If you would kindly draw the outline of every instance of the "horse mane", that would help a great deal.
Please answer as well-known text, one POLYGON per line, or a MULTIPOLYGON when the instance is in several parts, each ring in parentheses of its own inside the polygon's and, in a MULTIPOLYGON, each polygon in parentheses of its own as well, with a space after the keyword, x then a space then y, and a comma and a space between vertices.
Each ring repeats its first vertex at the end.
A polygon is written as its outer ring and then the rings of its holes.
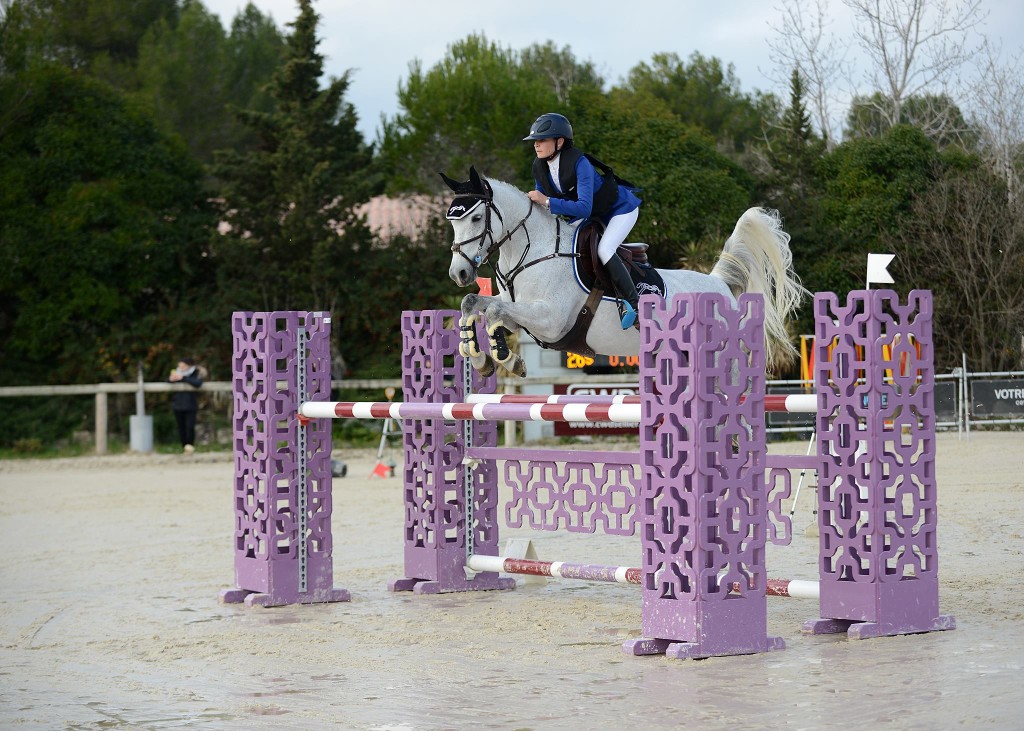
POLYGON ((528 202, 528 198, 527 194, 517 187, 511 184, 501 180, 483 177, 491 186, 496 196, 499 191, 522 203, 524 199, 528 202))

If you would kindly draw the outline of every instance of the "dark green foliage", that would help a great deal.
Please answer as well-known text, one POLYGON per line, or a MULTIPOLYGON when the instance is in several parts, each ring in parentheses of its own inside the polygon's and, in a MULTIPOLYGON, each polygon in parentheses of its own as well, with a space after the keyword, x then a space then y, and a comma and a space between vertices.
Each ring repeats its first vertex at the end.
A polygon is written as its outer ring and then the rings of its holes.
POLYGON ((676 53, 658 53, 653 56, 650 64, 640 63, 630 71, 626 86, 627 90, 637 96, 650 96, 662 101, 683 124, 701 128, 711 135, 723 150, 730 153, 741 153, 760 140, 766 127, 777 115, 778 104, 773 96, 757 93, 752 95, 743 93, 731 64, 724 68, 720 60, 694 51, 686 64, 676 53))
MULTIPOLYGON (((758 177, 759 203, 780 211, 783 217, 784 228, 791 236, 794 268, 810 291, 830 291, 828 282, 846 281, 839 261, 833 257, 830 242, 834 240, 825 222, 822 210, 824 183, 822 172, 825 143, 814 133, 805 104, 803 81, 798 71, 794 70, 791 76, 789 104, 783 113, 779 125, 769 131, 764 151, 763 166, 758 177)), ((805 307, 798 322, 794 327, 794 334, 813 332, 813 314, 810 307, 805 307)))
MULTIPOLYGON (((959 107, 947 94, 913 96, 902 101, 899 108, 898 117, 900 124, 913 126, 926 132, 941 149, 953 145, 975 145, 979 137, 978 132, 969 125, 959 107)), ((858 96, 853 99, 846 121, 846 134, 848 139, 881 136, 893 126, 889 121, 895 114, 892 101, 878 91, 869 96, 858 96)))
POLYGON ((287 42, 286 58, 268 89, 276 107, 271 112, 247 111, 240 118, 258 139, 257 148, 247 152, 223 151, 213 171, 223 183, 222 216, 233 228, 214 240, 224 318, 232 310, 318 309, 340 314, 335 330, 341 352, 347 351, 349 338, 359 338, 360 328, 348 313, 359 313, 371 300, 358 295, 373 241, 369 231, 353 210, 370 197, 371 187, 367 172, 372 153, 356 129, 357 118, 353 107, 343 99, 349 84, 348 75, 330 81, 324 90, 320 88, 323 60, 316 48, 317 17, 310 3, 304 0, 287 42))
POLYGON ((424 73, 418 61, 411 62, 409 77, 398 89, 400 113, 384 123, 380 150, 382 167, 387 171, 389 191, 440 191, 439 171, 459 176, 472 164, 484 175, 523 185, 529 183, 531 147, 521 141, 536 117, 545 112, 564 110, 568 98, 580 88, 600 88, 601 81, 589 63, 577 64, 569 49, 557 50, 550 44, 533 46, 520 54, 488 41, 483 35, 472 35, 450 46, 446 58, 424 73))
POLYGON ((166 313, 180 306, 206 268, 205 245, 210 219, 199 184, 200 170, 179 143, 160 134, 150 119, 109 88, 59 67, 47 67, 0 79, 0 107, 8 110, 1 125, 8 131, 0 137, 0 291, 4 292, 0 337, 0 365, 14 382, 61 383, 119 378, 166 333, 166 313))
POLYGON ((268 112, 272 109, 271 99, 261 90, 281 62, 284 40, 271 21, 250 5, 234 20, 230 36, 226 36, 219 19, 211 14, 199 2, 187 2, 178 19, 157 21, 149 30, 140 45, 137 73, 140 98, 151 106, 164 129, 181 135, 194 156, 204 163, 211 163, 216 149, 247 149, 255 143, 255 137, 237 120, 236 109, 252 109, 268 112))
POLYGON ((881 137, 854 140, 839 147, 825 161, 825 173, 829 198, 825 205, 830 219, 846 236, 875 239, 879 230, 893 227, 908 210, 911 196, 927 187, 932 169, 938 158, 936 147, 919 129, 900 125, 881 137))

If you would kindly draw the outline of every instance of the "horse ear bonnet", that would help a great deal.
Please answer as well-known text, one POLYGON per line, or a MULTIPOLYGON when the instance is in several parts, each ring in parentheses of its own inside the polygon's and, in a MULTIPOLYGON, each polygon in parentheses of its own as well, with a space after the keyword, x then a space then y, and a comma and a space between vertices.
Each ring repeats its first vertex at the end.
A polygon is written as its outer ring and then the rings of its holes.
POLYGON ((468 215, 486 200, 490 200, 492 192, 488 184, 480 178, 474 167, 470 167, 470 180, 465 182, 455 181, 443 173, 439 173, 452 192, 459 194, 451 203, 446 214, 446 220, 460 220, 468 215))

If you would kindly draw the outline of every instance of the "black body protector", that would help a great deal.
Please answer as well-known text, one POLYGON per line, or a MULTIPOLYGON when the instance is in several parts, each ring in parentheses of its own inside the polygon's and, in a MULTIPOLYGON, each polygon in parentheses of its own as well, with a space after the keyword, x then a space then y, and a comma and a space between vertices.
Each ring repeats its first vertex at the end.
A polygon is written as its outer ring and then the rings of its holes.
POLYGON ((550 181, 550 172, 546 161, 537 157, 533 163, 533 174, 540 186, 541 191, 548 197, 574 201, 578 200, 576 166, 581 157, 586 157, 599 172, 601 184, 594 194, 592 209, 590 218, 601 218, 611 210, 618 198, 618 181, 611 169, 592 156, 574 147, 568 147, 560 152, 561 158, 559 166, 559 181, 562 191, 556 190, 550 181))

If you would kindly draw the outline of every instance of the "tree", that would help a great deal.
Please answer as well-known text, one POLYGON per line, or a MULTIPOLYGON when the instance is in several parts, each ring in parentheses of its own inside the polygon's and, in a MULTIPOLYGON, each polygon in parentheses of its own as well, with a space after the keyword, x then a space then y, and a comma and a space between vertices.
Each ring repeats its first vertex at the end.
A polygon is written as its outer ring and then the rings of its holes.
POLYGON ((780 10, 782 18, 778 25, 771 26, 776 38, 769 41, 770 59, 775 65, 774 79, 781 87, 793 72, 799 73, 807 91, 819 132, 831 150, 840 140, 833 119, 833 109, 836 103, 836 91, 840 81, 849 73, 845 56, 848 46, 827 30, 829 23, 828 0, 813 0, 813 7, 806 7, 804 0, 783 0, 780 10))
POLYGON ((438 191, 441 186, 437 173, 445 170, 461 175, 471 164, 486 175, 522 185, 529 183, 531 158, 521 142, 532 122, 543 112, 566 109, 580 89, 600 89, 600 78, 594 74, 592 64, 578 64, 567 47, 557 52, 551 44, 535 45, 520 54, 489 41, 482 35, 472 35, 449 46, 446 57, 426 72, 418 61, 411 62, 409 78, 399 86, 398 96, 400 111, 393 119, 384 121, 380 145, 380 166, 387 171, 389 191, 438 191))
POLYGON ((12 0, 5 18, 5 39, 14 41, 12 54, 4 52, 5 62, 22 69, 33 63, 44 61, 77 69, 127 91, 135 85, 134 69, 140 40, 151 24, 161 19, 172 21, 178 13, 177 0, 12 0))
MULTIPOLYGON (((900 123, 913 126, 926 132, 940 148, 954 144, 971 148, 977 145, 978 132, 968 124, 956 103, 947 94, 936 95, 926 94, 905 99, 901 104, 900 123)), ((848 139, 860 137, 878 137, 891 128, 891 120, 881 110, 889 104, 879 91, 869 96, 854 96, 847 118, 846 135, 848 139)))
MULTIPOLYGON (((905 118, 904 106, 911 98, 943 100, 943 87, 951 83, 956 73, 976 52, 968 46, 968 34, 982 19, 979 0, 842 0, 854 13, 854 36, 873 66, 867 78, 880 94, 869 101, 887 128, 902 124, 905 118)), ((950 105, 945 102, 916 110, 916 123, 933 136, 948 129, 950 105)))
POLYGON ((226 146, 231 131, 222 123, 232 121, 225 107, 226 38, 221 22, 198 2, 186 2, 180 16, 174 24, 162 19, 153 24, 141 42, 137 71, 141 95, 152 104, 155 116, 167 131, 175 131, 182 135, 196 159, 211 162, 213 150, 226 146))
POLYGON ((272 108, 269 98, 261 91, 281 62, 284 41, 270 19, 264 16, 250 3, 234 20, 229 38, 219 20, 195 0, 186 0, 179 18, 174 22, 162 19, 153 24, 141 42, 137 71, 140 97, 152 105, 156 117, 166 129, 180 134, 196 157, 205 164, 212 163, 214 150, 230 148, 240 150, 255 144, 255 136, 239 122, 236 110, 247 109, 269 112, 272 108))
MULTIPOLYGON (((292 23, 283 66, 275 74, 269 90, 276 106, 272 112, 245 111, 240 118, 259 138, 258 148, 246 152, 220 151, 214 172, 224 183, 220 213, 232 230, 214 241, 219 261, 219 280, 227 305, 236 309, 322 309, 337 312, 362 309, 366 302, 351 301, 345 282, 358 277, 361 253, 369 248, 372 236, 353 210, 372 193, 366 175, 372 152, 358 133, 356 111, 343 99, 349 85, 348 73, 320 88, 324 60, 317 50, 317 16, 308 0, 300 0, 298 18, 292 23)), ((340 317, 338 336, 344 336, 351 322, 340 317)))
POLYGON ((225 75, 226 81, 225 92, 227 105, 236 109, 250 109, 269 113, 273 108, 273 100, 267 87, 273 75, 282 62, 285 47, 284 38, 269 16, 263 15, 251 2, 233 19, 228 39, 228 63, 225 75))
POLYGON ((823 159, 820 167, 824 189, 820 235, 807 252, 807 266, 801 274, 811 291, 844 292, 862 287, 866 253, 884 251, 883 236, 905 226, 912 213, 912 200, 926 191, 934 181, 935 171, 941 168, 942 160, 935 145, 921 130, 907 126, 897 126, 880 137, 851 140, 841 145, 823 159))
POLYGON ((604 80, 596 71, 592 62, 578 62, 568 45, 558 50, 550 40, 543 44, 534 44, 520 53, 521 65, 525 70, 532 71, 540 77, 549 81, 559 106, 564 107, 570 103, 572 93, 580 88, 598 90, 604 87, 604 80))
POLYGON ((1005 184, 1008 200, 1012 202, 1019 201, 1021 194, 1021 182, 1024 177, 1024 83, 1019 70, 1024 60, 1024 52, 1010 57, 1008 64, 1001 61, 999 52, 990 45, 986 45, 982 59, 982 71, 980 81, 972 87, 970 96, 974 112, 973 117, 981 136, 978 147, 992 169, 1005 184))
POLYGON ((914 287, 932 289, 935 294, 935 318, 942 326, 935 329, 937 366, 944 370, 961 365, 961 353, 967 353, 972 370, 995 371, 1018 369, 1022 362, 1021 345, 1024 334, 1024 207, 1008 198, 999 179, 976 164, 971 170, 953 169, 913 201, 913 214, 904 226, 889 232, 887 238, 898 256, 899 278, 914 287))
POLYGON ((771 122, 777 118, 778 106, 774 97, 758 93, 747 95, 740 91, 740 85, 731 64, 723 69, 721 61, 715 58, 706 58, 695 51, 686 63, 674 53, 661 53, 653 55, 651 64, 640 63, 629 72, 625 90, 639 96, 650 96, 662 101, 683 124, 703 128, 714 138, 725 153, 739 153, 747 150, 750 144, 761 137, 765 120, 771 122))
MULTIPOLYGON (((797 252, 804 249, 802 241, 814 237, 823 192, 819 170, 821 160, 826 151, 825 142, 815 134, 805 101, 803 78, 798 69, 793 69, 790 83, 790 104, 783 113, 780 124, 767 134, 763 155, 763 166, 760 171, 759 182, 766 204, 781 211, 787 223, 787 230, 793 238, 792 248, 797 252)), ((795 262, 800 263, 800 256, 795 254, 795 262)))
POLYGON ((200 170, 179 142, 160 133, 150 117, 108 86, 61 67, 42 66, 0 79, 0 109, 6 109, 0 127, 0 239, 0 367, 7 381, 94 382, 105 376, 116 380, 134 374, 135 363, 169 335, 168 317, 204 292, 197 291, 207 264, 205 244, 211 221, 200 185, 200 170))

